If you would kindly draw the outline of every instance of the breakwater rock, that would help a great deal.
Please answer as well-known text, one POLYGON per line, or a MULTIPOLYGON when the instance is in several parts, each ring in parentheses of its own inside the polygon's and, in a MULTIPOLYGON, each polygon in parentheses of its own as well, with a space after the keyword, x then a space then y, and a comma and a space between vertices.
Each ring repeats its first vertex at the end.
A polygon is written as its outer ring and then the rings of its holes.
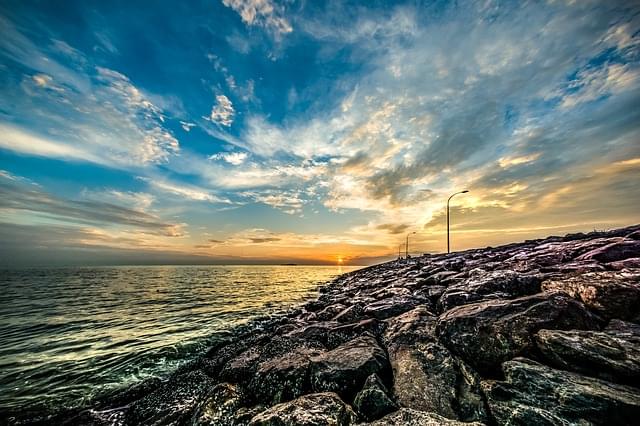
POLYGON ((386 263, 342 275, 322 288, 320 297, 283 316, 260 320, 236 330, 199 358, 164 381, 149 382, 95 403, 91 409, 45 420, 59 424, 158 424, 275 426, 280 425, 495 425, 637 424, 640 414, 640 226, 612 231, 569 235, 449 254, 429 255, 386 263))

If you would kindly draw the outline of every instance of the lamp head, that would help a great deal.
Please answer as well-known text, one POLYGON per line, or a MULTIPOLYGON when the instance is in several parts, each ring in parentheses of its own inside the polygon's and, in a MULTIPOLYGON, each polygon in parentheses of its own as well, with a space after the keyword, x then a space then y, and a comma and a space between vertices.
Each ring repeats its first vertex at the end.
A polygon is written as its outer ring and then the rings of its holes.
POLYGON ((466 190, 462 190, 464 191, 461 191, 461 193, 467 193, 470 191, 466 190))

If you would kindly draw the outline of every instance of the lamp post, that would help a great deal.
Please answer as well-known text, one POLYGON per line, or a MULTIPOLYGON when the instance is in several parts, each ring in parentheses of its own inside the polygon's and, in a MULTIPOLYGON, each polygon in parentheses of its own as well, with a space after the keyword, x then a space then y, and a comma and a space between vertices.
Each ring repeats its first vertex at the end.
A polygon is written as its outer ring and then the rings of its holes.
POLYGON ((408 245, 409 239, 409 235, 414 234, 416 234, 416 231, 415 231, 408 234, 407 233, 406 240, 406 251, 405 258, 409 259, 408 258, 408 254, 409 250, 408 251, 409 246, 408 245))
POLYGON ((467 193, 470 191, 466 190, 462 190, 464 191, 457 192, 453 194, 448 198, 447 203, 447 210, 446 214, 447 218, 447 253, 450 253, 450 214, 449 209, 450 201, 454 196, 460 194, 467 193))

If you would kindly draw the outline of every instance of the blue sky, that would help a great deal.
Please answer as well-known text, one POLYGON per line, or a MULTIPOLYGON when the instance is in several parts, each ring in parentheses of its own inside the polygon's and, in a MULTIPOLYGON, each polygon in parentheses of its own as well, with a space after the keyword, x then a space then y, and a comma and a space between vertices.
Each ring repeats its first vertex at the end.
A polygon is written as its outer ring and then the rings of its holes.
POLYGON ((415 251, 443 251, 444 201, 450 193, 467 188, 471 191, 454 199, 454 248, 482 246, 534 237, 637 223, 640 200, 640 8, 636 2, 574 1, 343 2, 339 1, 205 0, 180 2, 0 1, 0 239, 3 264, 59 263, 194 262, 364 262, 394 254, 407 232, 417 232, 412 241, 415 251))

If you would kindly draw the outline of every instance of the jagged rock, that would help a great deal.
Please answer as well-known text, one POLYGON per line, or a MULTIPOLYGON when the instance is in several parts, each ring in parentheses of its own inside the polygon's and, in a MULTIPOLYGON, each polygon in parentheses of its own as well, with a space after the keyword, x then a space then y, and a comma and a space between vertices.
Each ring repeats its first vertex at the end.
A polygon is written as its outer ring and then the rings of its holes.
POLYGON ((345 304, 337 303, 328 306, 321 310, 317 312, 313 313, 310 319, 324 321, 329 320, 333 318, 338 314, 344 310, 348 308, 345 304))
POLYGON ((421 303, 426 303, 428 302, 414 297, 398 296, 394 296, 389 298, 380 300, 364 307, 364 312, 366 315, 374 317, 380 320, 383 320, 390 317, 395 316, 412 309, 421 303))
POLYGON ((325 343, 328 348, 333 349, 342 344, 354 338, 368 333, 369 335, 377 336, 381 334, 385 327, 385 323, 373 318, 363 320, 347 324, 343 324, 332 327, 326 337, 325 343))
POLYGON ((577 257, 576 260, 584 261, 585 260, 595 260, 601 262, 613 262, 622 260, 640 255, 640 241, 635 239, 623 238, 618 241, 613 242, 604 246, 592 250, 577 257))
POLYGON ((506 381, 483 381, 482 385, 492 414, 499 424, 528 425, 563 425, 584 424, 607 425, 627 425, 636 424, 640 413, 640 393, 637 388, 619 385, 569 372, 553 369, 525 358, 518 358, 503 364, 506 381))
POLYGON ((322 354, 312 359, 312 386, 315 391, 333 391, 350 401, 355 394, 363 385, 368 376, 375 373, 386 379, 389 372, 389 363, 386 355, 373 336, 365 335, 354 339, 332 350, 322 354))
POLYGON ((126 414, 126 421, 130 424, 159 424, 178 423, 191 417, 200 400, 214 384, 213 380, 200 371, 196 371, 173 377, 154 391, 132 404, 126 414))
POLYGON ((319 426, 323 425, 344 426, 348 426, 352 424, 356 421, 356 416, 352 409, 341 400, 335 393, 329 392, 309 394, 292 401, 276 405, 254 416, 249 425, 252 426, 319 426))
POLYGON ((516 356, 528 354, 534 346, 532 335, 542 328, 557 329, 599 329, 600 320, 586 309, 582 303, 561 292, 532 295, 510 300, 495 300, 460 306, 448 311, 440 316, 436 327, 436 331, 441 341, 454 353, 482 373, 496 372, 501 363, 516 356))
POLYGON ((482 300, 498 298, 507 298, 505 299, 534 294, 540 292, 540 285, 541 281, 540 276, 519 274, 512 271, 498 271, 488 272, 481 270, 475 270, 463 283, 448 287, 440 298, 439 303, 440 311, 446 311, 454 307, 482 300))
POLYGON ((615 270, 634 269, 640 269, 640 257, 635 257, 629 258, 619 261, 613 262, 607 264, 610 268, 615 270))
POLYGON ((593 375, 608 380, 633 385, 640 386, 640 326, 613 319, 609 326, 603 331, 580 331, 540 330, 535 336, 536 343, 549 363, 559 368, 580 372, 587 375, 593 375))
POLYGON ((371 421, 379 418, 398 409, 398 405, 389 398, 387 389, 380 379, 376 374, 372 374, 367 379, 362 389, 355 395, 353 406, 356 411, 364 420, 371 421))
POLYGON ((192 419, 192 424, 206 426, 226 426, 234 423, 235 416, 243 401, 243 397, 241 393, 235 385, 227 383, 220 383, 212 389, 203 401, 192 419))
POLYGON ((311 390, 310 373, 311 359, 322 352, 317 349, 302 348, 296 348, 293 352, 265 361, 259 365, 249 385, 249 389, 258 401, 270 405, 294 399, 311 390))
POLYGON ((614 272, 610 271, 581 274, 576 276, 547 280, 542 283, 542 289, 547 290, 558 290, 563 291, 578 299, 607 318, 631 319, 640 313, 640 273, 630 272, 614 272))
POLYGON ((393 389, 395 397, 401 406, 424 411, 431 411, 449 418, 467 420, 484 420, 486 415, 480 395, 479 378, 464 362, 451 354, 449 350, 435 340, 434 332, 436 319, 425 307, 419 307, 413 310, 388 320, 388 327, 384 334, 384 340, 387 348, 394 377, 393 389))
POLYGON ((462 422, 446 418, 435 413, 420 411, 408 408, 403 408, 386 416, 379 420, 366 424, 372 426, 440 426, 444 425, 453 426, 482 426, 484 423, 476 422, 462 422))

